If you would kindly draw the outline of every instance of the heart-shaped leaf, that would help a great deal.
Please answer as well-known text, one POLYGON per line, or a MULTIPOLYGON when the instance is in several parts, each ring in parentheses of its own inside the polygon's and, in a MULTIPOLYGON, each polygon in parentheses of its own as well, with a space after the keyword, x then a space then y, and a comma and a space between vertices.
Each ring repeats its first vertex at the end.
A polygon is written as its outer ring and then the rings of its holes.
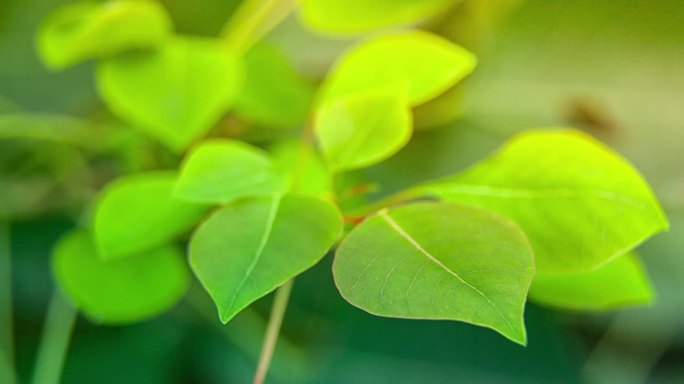
POLYGON ((141 254, 137 257, 111 261, 102 261, 90 236, 86 231, 76 230, 64 236, 55 248, 53 258, 53 269, 55 278, 60 287, 82 312, 92 319, 100 323, 115 324, 136 322, 158 315, 176 303, 187 289, 189 276, 181 254, 174 246, 167 246, 141 254))
POLYGON ((543 305, 559 308, 585 311, 589 310, 600 311, 613 309, 650 302, 653 297, 653 290, 649 280, 645 273, 638 257, 631 253, 619 257, 592 271, 557 275, 536 274, 530 290, 530 300, 543 305))
POLYGON ((667 228, 668 222, 648 185, 639 174, 628 162, 594 139, 578 131, 568 130, 536 130, 520 134, 512 139, 497 153, 464 173, 427 186, 424 191, 446 200, 478 206, 498 212, 516 221, 529 237, 534 249, 538 272, 543 273, 567 273, 591 270, 623 254, 654 234, 667 228))
POLYGON ((405 318, 458 320, 491 328, 518 343, 526 343, 523 314, 526 297, 534 272, 534 263, 532 250, 524 234, 514 223, 496 214, 475 208, 446 203, 417 203, 378 213, 355 228, 338 248, 333 268, 336 285, 347 301, 375 315, 405 318))
POLYGON ((175 187, 174 196, 184 200, 213 203, 226 203, 239 197, 272 195, 282 193, 287 186, 288 181, 285 175, 277 170, 267 153, 262 150, 239 141, 227 140, 214 140, 204 143, 193 151, 183 164, 181 173, 175 187))
POLYGON ((302 18, 305 24, 316 31, 334 34, 356 34, 388 26, 413 22, 426 18, 454 5, 455 0, 346 0, 342 1, 336 0, 307 0, 302 3, 302 18))
POLYGON ((108 185, 102 192, 94 212, 94 235, 103 260, 119 258, 156 248, 187 231, 199 221, 206 211, 208 207, 181 201, 171 197, 176 178, 173 172, 152 172, 127 176, 116 180, 108 185))
POLYGON ((285 282, 311 267, 321 259, 341 234, 342 220, 335 206, 321 199, 286 196, 282 197, 263 197, 240 200, 219 210, 198 229, 191 240, 189 258, 192 269, 217 305, 221 321, 225 323, 251 303, 267 294, 285 282))
POLYGON ((103 2, 84 1, 67 4, 61 7, 46 20, 38 35, 38 46, 40 55, 47 66, 53 69, 61 69, 86 59, 110 56, 127 50, 153 47, 161 44, 171 33, 171 21, 163 7, 157 1, 137 0, 112 0, 103 2))
POLYGON ((340 170, 363 168, 377 163, 390 157, 408 143, 412 132, 411 113, 401 93, 381 91, 383 92, 362 93, 340 98, 325 104, 318 110, 315 125, 315 131, 324 154, 333 169, 340 170))
POLYGON ((240 61, 216 40, 178 37, 170 40, 156 52, 130 54, 103 61, 96 72, 99 92, 112 111, 124 120, 143 130, 177 152, 184 150, 190 143, 206 134, 219 119, 233 104, 242 82, 242 71, 240 61))
POLYGON ((469 74, 475 68, 476 62, 475 56, 463 48, 439 36, 421 31, 411 31, 402 33, 388 35, 372 39, 357 46, 345 54, 337 63, 326 79, 321 91, 320 101, 324 103, 346 95, 389 88, 397 88, 406 90, 409 104, 413 106, 423 103, 441 94, 469 74))

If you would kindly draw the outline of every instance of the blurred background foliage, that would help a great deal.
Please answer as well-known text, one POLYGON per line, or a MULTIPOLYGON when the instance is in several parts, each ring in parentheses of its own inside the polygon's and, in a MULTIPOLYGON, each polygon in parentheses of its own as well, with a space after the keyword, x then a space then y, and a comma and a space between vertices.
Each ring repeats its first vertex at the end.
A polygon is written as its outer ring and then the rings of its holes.
MULTIPOLYGON (((462 86, 417 110, 417 125, 423 128, 409 146, 391 159, 354 177, 372 182, 374 194, 383 195, 419 182, 459 171, 489 153, 515 131, 543 126, 573 126, 587 130, 627 157, 641 170, 663 203, 672 224, 670 231, 649 241, 639 249, 659 296, 652 306, 604 314, 584 315, 551 311, 530 305, 525 312, 530 345, 523 349, 484 329, 454 322, 425 322, 374 317, 345 303, 334 288, 330 270, 331 257, 297 279, 270 375, 271 382, 293 383, 556 382, 624 383, 684 381, 684 232, 684 112, 684 8, 680 0, 565 1, 466 0, 420 26, 456 40, 477 53, 480 65, 462 86)), ((49 269, 49 252, 56 239, 80 219, 74 208, 91 198, 103 183, 122 172, 149 168, 154 161, 174 161, 145 138, 124 129, 106 111, 93 88, 93 64, 82 64, 58 74, 46 72, 36 55, 34 40, 39 23, 64 0, 2 0, 0 7, 0 217, 19 217, 10 224, 17 360, 20 378, 29 378, 47 304, 54 288, 49 269), (61 125, 70 134, 39 141, 17 140, 17 132, 29 124, 40 135, 42 126, 61 125)), ((208 297, 196 285, 176 308, 161 317, 132 326, 101 327, 82 319, 78 322, 64 371, 64 383, 218 383, 251 381, 271 298, 265 298, 224 327, 220 325, 208 297)), ((331 63, 354 39, 323 37, 306 30, 295 15, 267 36, 312 83, 320 79, 331 63)), ((237 0, 164 0, 180 33, 216 35, 239 4, 237 0)), ((279 131, 245 133, 255 141, 289 133, 279 131)), ((219 129, 240 129, 240 123, 227 119, 219 129)))

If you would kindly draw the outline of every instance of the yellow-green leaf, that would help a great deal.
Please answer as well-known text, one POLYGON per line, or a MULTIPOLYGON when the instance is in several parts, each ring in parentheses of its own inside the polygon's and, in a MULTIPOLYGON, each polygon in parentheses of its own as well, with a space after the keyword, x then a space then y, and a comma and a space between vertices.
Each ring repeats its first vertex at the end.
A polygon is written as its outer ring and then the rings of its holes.
POLYGON ((136 322, 158 315, 172 306, 180 299, 188 286, 189 276, 181 253, 173 246, 168 245, 154 250, 145 252, 136 257, 104 262, 98 255, 97 250, 89 234, 83 230, 76 230, 65 235, 56 246, 53 257, 53 270, 56 281, 67 296, 83 313, 96 322, 111 324, 116 324, 136 322))
POLYGON ((412 134, 411 113, 402 92, 375 92, 361 93, 336 99, 325 104, 318 110, 315 123, 315 132, 318 138, 324 155, 334 170, 346 170, 366 167, 377 163, 390 157, 407 144, 412 134))
POLYGON ((184 233, 197 223, 207 210, 206 206, 194 204, 172 198, 172 192, 176 178, 173 172, 151 172, 126 176, 116 180, 105 187, 100 196, 94 212, 94 235, 103 260, 107 260, 130 256, 156 248, 184 233))
POLYGON ((426 102, 444 92, 472 72, 476 64, 476 58, 472 53, 440 36, 421 31, 410 31, 373 38, 353 48, 338 61, 328 76, 322 88, 320 97, 322 102, 332 101, 342 96, 385 88, 397 88, 406 90, 409 104, 413 106, 426 102))
POLYGON ((242 84, 242 67, 236 56, 229 52, 218 40, 181 37, 177 37, 169 41, 156 52, 134 53, 106 60, 100 64, 97 73, 97 83, 100 94, 111 110, 121 118, 163 143, 176 152, 181 152, 194 141, 204 136, 233 104, 242 84))
POLYGON ((48 17, 38 34, 38 46, 40 55, 47 66, 53 69, 61 69, 87 59, 106 57, 128 50, 159 46, 171 33, 171 21, 163 7, 157 1, 139 0, 112 0, 103 2, 84 1, 67 4, 61 7, 48 17))
POLYGON ((654 293, 650 282, 644 271, 640 261, 636 255, 630 253, 619 257, 594 270, 576 273, 555 275, 547 274, 537 274, 534 279, 530 290, 530 300, 539 304, 557 308, 585 311, 587 310, 596 311, 610 310, 632 305, 649 303, 653 298, 654 293))
POLYGON ((532 250, 523 232, 512 222, 496 214, 476 208, 447 203, 417 203, 389 210, 384 210, 363 222, 351 232, 338 248, 333 267, 335 282, 342 295, 352 304, 375 315, 404 318, 458 320, 493 329, 521 345, 526 342, 523 314, 527 294, 534 272, 534 263, 532 250))
POLYGON ((191 201, 222 204, 241 197, 250 196, 265 196, 283 193, 288 185, 287 177, 276 168, 266 152, 239 141, 229 140, 210 140, 193 150, 183 164, 181 172, 174 189, 174 196, 180 199, 191 201))
POLYGON ((606 263, 630 250, 652 235, 667 228, 668 222, 647 183, 629 163, 604 145, 584 133, 572 130, 534 130, 514 136, 503 148, 486 160, 463 173, 425 186, 424 191, 446 200, 482 207, 499 213, 517 222, 527 235, 533 245, 538 270, 542 273, 565 273, 587 271, 606 263))
POLYGON ((225 323, 248 305, 272 291, 280 285, 311 267, 323 257, 341 234, 342 219, 335 206, 321 199, 290 196, 280 197, 263 197, 240 200, 217 211, 193 235, 190 246, 190 265, 200 281, 216 303, 221 321, 225 323))

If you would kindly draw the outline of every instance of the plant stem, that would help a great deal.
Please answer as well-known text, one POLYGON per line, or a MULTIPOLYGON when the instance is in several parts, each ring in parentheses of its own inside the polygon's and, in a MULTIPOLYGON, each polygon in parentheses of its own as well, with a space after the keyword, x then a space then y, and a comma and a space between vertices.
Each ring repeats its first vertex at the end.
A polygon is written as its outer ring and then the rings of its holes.
POLYGON ((263 384, 271 361, 288 303, 294 280, 295 279, 291 279, 278 288, 273 304, 265 337, 262 348, 260 358, 253 382, 255 384, 263 384))
POLYGON ((253 45, 285 19, 297 6, 297 0, 244 0, 224 28, 223 34, 225 41, 229 48, 241 54, 247 51, 253 45))
POLYGON ((33 384, 57 384, 59 383, 69 343, 76 318, 76 310, 71 304, 67 302, 60 292, 56 289, 50 303, 44 326, 42 337, 34 367, 33 384))
POLYGON ((0 373, 0 382, 12 384, 16 382, 16 375, 14 367, 13 315, 12 304, 12 283, 10 231, 9 224, 5 223, 0 223, 0 325, 3 329, 0 335, 0 373))

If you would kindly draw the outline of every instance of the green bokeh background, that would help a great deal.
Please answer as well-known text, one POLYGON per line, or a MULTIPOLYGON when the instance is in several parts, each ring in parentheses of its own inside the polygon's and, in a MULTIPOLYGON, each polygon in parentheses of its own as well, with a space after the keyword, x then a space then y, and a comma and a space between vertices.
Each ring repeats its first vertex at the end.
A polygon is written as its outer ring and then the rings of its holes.
MULTIPOLYGON (((523 349, 491 331, 459 323, 400 320, 374 317, 347 304, 335 290, 330 270, 331 256, 297 279, 269 378, 274 383, 436 383, 450 382, 599 383, 684 382, 684 75, 684 5, 681 0, 570 1, 527 0, 519 3, 501 17, 475 12, 464 23, 462 14, 429 23, 430 28, 458 39, 478 53, 480 66, 463 86, 464 99, 460 119, 443 127, 418 133, 412 143, 397 156, 367 171, 364 176, 382 186, 381 195, 421 181, 456 172, 488 154, 511 134, 524 128, 573 125, 588 130, 630 159, 653 186, 671 220, 671 230, 650 240, 639 250, 659 295, 652 306, 598 315, 584 315, 551 311, 529 304, 525 314, 530 343, 523 349)), ((64 370, 64 383, 250 383, 272 297, 266 297, 226 326, 220 325, 211 302, 199 286, 194 286, 182 302, 164 316, 135 325, 122 327, 100 327, 81 318, 78 322, 64 370)), ((13 110, 101 118, 104 108, 93 89, 92 64, 83 64, 58 74, 48 73, 38 61, 33 42, 36 28, 47 13, 65 1, 1 0, 0 5, 0 112, 13 110)), ((28 380, 53 284, 49 269, 50 249, 58 237, 76 224, 77 217, 58 212, 47 216, 28 218, 11 225, 17 361, 20 377, 28 380)), ((301 72, 316 79, 351 41, 326 39, 306 33, 293 18, 271 33, 267 38, 285 50, 301 72)), ((216 35, 239 1, 221 0, 165 0, 180 32, 216 35)))

